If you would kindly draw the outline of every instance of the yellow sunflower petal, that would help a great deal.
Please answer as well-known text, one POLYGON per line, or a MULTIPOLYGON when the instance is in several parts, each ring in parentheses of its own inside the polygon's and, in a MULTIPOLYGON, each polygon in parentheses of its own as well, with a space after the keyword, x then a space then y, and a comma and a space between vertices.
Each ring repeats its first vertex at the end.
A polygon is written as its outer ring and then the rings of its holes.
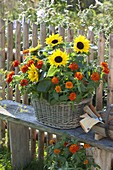
POLYGON ((81 53, 88 53, 89 51, 90 45, 90 41, 87 39, 85 39, 87 38, 81 35, 79 35, 76 39, 75 37, 74 44, 74 51, 78 53, 80 52, 81 53))
POLYGON ((61 66, 62 64, 64 67, 67 63, 69 59, 69 57, 66 52, 63 52, 59 49, 57 50, 51 55, 50 55, 48 59, 49 59, 50 66, 51 65, 53 65, 57 67, 61 66))
POLYGON ((29 67, 28 76, 29 80, 32 82, 38 82, 39 77, 38 72, 34 64, 33 64, 29 67))
POLYGON ((62 43, 63 41, 62 36, 61 36, 58 34, 54 34, 50 35, 47 39, 46 37, 46 44, 51 45, 53 47, 57 45, 62 43))

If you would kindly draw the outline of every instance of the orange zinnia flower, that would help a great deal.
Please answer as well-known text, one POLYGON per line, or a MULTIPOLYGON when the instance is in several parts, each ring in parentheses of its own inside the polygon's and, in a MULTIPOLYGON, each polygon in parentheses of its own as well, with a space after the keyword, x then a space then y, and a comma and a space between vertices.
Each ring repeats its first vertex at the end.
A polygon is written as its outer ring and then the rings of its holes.
POLYGON ((90 144, 84 144, 84 148, 90 148, 90 144))
POLYGON ((88 164, 90 162, 86 159, 84 162, 84 164, 88 164))
POLYGON ((57 154, 61 153, 60 152, 60 149, 54 149, 54 153, 57 154))
POLYGON ((25 54, 29 53, 29 49, 27 49, 23 51, 23 54, 25 54))
POLYGON ((69 66, 69 68, 73 71, 78 69, 78 64, 73 62, 73 64, 72 62, 69 66))
POLYGON ((61 90, 61 87, 60 86, 56 86, 56 88, 55 89, 58 94, 61 90))
POLYGON ((79 80, 82 80, 83 76, 81 72, 76 72, 74 76, 76 78, 79 80))
POLYGON ((50 145, 55 144, 55 140, 53 139, 52 138, 49 142, 50 145))
POLYGON ((108 69, 110 68, 104 67, 102 71, 106 74, 109 74, 110 70, 108 69))
POLYGON ((69 148, 70 152, 74 154, 75 153, 79 150, 80 146, 79 148, 79 145, 75 144, 72 144, 69 148))
POLYGON ((73 83, 71 81, 67 81, 69 82, 66 82, 65 87, 69 89, 73 88, 73 83))
POLYGON ((76 93, 72 92, 71 94, 70 92, 69 99, 72 101, 76 99, 76 93))
POLYGON ((54 84, 58 84, 59 81, 57 77, 53 77, 52 80, 53 85, 54 84))
POLYGON ((100 79, 100 74, 97 72, 93 72, 91 76, 91 79, 94 81, 99 81, 100 79))

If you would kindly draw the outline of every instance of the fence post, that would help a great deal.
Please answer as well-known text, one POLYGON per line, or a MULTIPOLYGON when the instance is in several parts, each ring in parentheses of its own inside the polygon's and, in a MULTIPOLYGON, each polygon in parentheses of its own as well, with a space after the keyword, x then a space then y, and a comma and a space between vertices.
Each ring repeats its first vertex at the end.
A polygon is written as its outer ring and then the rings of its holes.
MULTIPOLYGON (((15 49, 15 59, 19 61, 20 62, 21 62, 21 58, 20 54, 21 46, 20 47, 21 41, 21 25, 17 20, 16 25, 16 32, 15 37, 16 35, 15 49)), ((15 91, 16 92, 15 96, 15 100, 18 102, 20 102, 21 98, 20 100, 20 93, 18 87, 18 86, 17 84, 15 91)), ((15 70, 15 74, 18 74, 19 68, 20 67, 16 67, 15 70)))
MULTIPOLYGON (((0 20, 0 69, 6 70, 5 69, 5 21, 1 19, 0 20)), ((0 99, 5 99, 5 83, 3 79, 1 73, 0 75, 0 99)), ((4 123, 1 119, 0 121, 0 140, 1 142, 4 137, 5 139, 5 128, 4 123)), ((0 144, 0 149, 2 146, 2 144, 0 144)), ((3 142, 4 144, 4 141, 3 142)))
MULTIPOLYGON (((36 129, 32 128, 31 129, 31 157, 33 160, 36 156, 36 129)), ((36 24, 33 24, 32 29, 33 29, 32 32, 32 46, 35 47, 37 46, 38 36, 37 38, 38 35, 37 34, 38 28, 36 24)))
MULTIPOLYGON (((103 62, 104 61, 104 57, 105 47, 105 37, 103 32, 101 32, 99 33, 98 48, 98 63, 96 63, 100 65, 102 61, 103 62)), ((103 98, 102 100, 103 96, 103 82, 101 82, 96 92, 96 109, 99 110, 97 111, 102 110, 103 106, 103 98)))
POLYGON ((110 34, 109 41, 109 64, 110 72, 108 78, 108 85, 109 83, 108 88, 108 98, 106 99, 108 99, 107 103, 108 105, 113 103, 113 34, 110 34))
MULTIPOLYGON (((29 26, 25 21, 23 24, 23 50, 30 48, 29 47, 29 26)), ((28 104, 28 95, 25 93, 23 96, 23 102, 24 104, 28 104)))

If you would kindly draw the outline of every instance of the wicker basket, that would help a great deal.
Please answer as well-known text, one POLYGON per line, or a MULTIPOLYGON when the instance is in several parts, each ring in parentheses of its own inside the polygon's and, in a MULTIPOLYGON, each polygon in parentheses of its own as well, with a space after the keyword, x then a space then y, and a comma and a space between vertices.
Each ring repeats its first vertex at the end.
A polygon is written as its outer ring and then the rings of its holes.
POLYGON ((62 104, 51 105, 45 100, 40 100, 36 98, 33 98, 32 101, 33 106, 36 112, 36 116, 39 122, 40 122, 45 125, 56 128, 61 129, 68 129, 75 128, 81 125, 79 124, 80 116, 81 115, 84 113, 83 110, 84 106, 90 103, 88 102, 91 102, 91 99, 86 99, 82 101, 82 102, 78 104, 74 104, 75 110, 76 111, 73 111, 71 106, 70 103, 66 104, 62 103, 62 104))

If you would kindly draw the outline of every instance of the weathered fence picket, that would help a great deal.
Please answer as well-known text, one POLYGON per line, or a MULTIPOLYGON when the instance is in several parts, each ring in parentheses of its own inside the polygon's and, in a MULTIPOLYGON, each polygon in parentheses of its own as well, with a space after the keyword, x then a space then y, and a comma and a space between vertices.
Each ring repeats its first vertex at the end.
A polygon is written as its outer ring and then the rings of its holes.
MULTIPOLYGON (((30 27, 28 23, 24 22, 22 27, 21 23, 17 21, 16 24, 16 31, 13 30, 13 23, 9 21, 7 26, 5 26, 5 22, 0 18, 0 69, 6 70, 12 70, 12 60, 24 61, 23 60, 22 50, 28 49, 31 42, 30 36, 32 39, 32 46, 35 47, 38 43, 38 39, 43 47, 45 45, 45 41, 47 34, 51 34, 56 31, 54 26, 50 26, 48 30, 47 29, 45 23, 40 24, 40 31, 38 31, 39 26, 35 24, 32 25, 32 30, 30 33, 30 27), (23 41, 23 44, 20 42, 23 41)), ((38 159, 44 159, 44 151, 45 133, 41 128, 36 131, 36 126, 31 128, 28 124, 30 123, 20 122, 17 126, 16 121, 10 121, 10 118, 7 124, 9 131, 10 147, 12 155, 12 165, 15 170, 23 166, 24 166, 36 157, 36 148, 37 132, 38 134, 38 159)), ((21 96, 17 85, 15 90, 15 94, 13 94, 13 90, 2 80, 2 76, 0 74, 0 85, 2 89, 0 92, 0 97, 3 99, 7 99, 14 100, 19 103, 30 104, 28 98, 27 94, 21 96)), ((111 161, 112 151, 105 151, 108 150, 103 148, 99 149, 97 144, 95 144, 92 151, 95 158, 95 162, 99 164, 102 168, 102 170, 110 170, 111 166, 111 161), (109 161, 105 166, 105 159, 109 161)), ((110 44, 109 49, 109 62, 110 72, 108 77, 108 81, 109 85, 108 88, 108 99, 107 105, 112 104, 113 102, 113 45, 113 35, 111 34, 109 39, 110 44)), ((98 36, 98 51, 97 55, 98 63, 99 64, 104 61, 105 45, 105 40, 104 35, 101 31, 98 36)), ((66 30, 60 26, 58 28, 58 33, 62 36, 64 41, 66 40, 72 42, 74 38, 74 30, 70 28, 66 30)), ((96 110, 103 110, 103 84, 101 83, 96 93, 96 110)), ((4 134, 4 122, 0 119, 0 140, 5 137, 4 134)), ((47 128, 47 133, 46 140, 48 146, 49 144, 49 140, 53 138, 54 131, 48 130, 47 128)), ((93 45, 94 42, 94 33, 89 29, 87 36, 90 41, 93 45)), ((89 62, 93 60, 95 56, 94 49, 90 49, 90 57, 88 60, 89 62)), ((83 31, 79 30, 76 34, 83 34, 83 31)), ((15 72, 17 74, 19 70, 16 67, 15 72)), ((60 138, 58 134, 56 133, 58 135, 57 137, 58 141, 60 138)))

